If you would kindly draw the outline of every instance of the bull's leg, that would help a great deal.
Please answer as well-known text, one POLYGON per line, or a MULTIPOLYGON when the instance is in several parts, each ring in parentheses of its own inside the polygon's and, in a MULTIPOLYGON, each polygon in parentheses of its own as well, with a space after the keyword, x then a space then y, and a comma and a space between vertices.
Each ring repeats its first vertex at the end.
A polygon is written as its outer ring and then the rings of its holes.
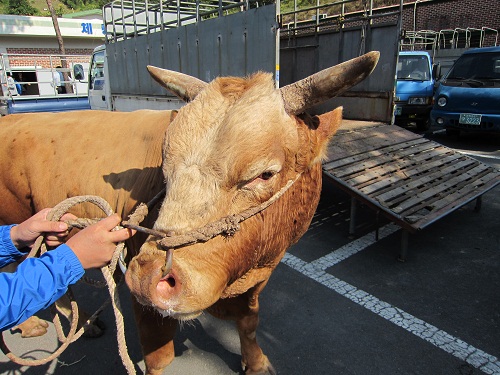
POLYGON ((258 298, 259 294, 266 284, 262 283, 239 296, 232 298, 220 300, 213 306, 208 311, 218 318, 235 320, 237 325, 240 340, 242 357, 242 366, 246 374, 251 375, 261 375, 268 374, 275 375, 276 372, 269 360, 258 344, 256 338, 256 332, 259 322, 259 303, 258 298))
POLYGON ((146 375, 162 375, 164 368, 171 363, 175 356, 173 339, 177 328, 177 320, 170 318, 163 318, 155 311, 147 309, 142 305, 133 299, 134 312, 137 325, 145 363, 146 365, 146 375))
POLYGON ((256 297, 253 306, 249 306, 249 311, 248 315, 244 316, 237 320, 237 326, 241 344, 242 362, 242 366, 246 374, 276 374, 275 370, 265 354, 263 354, 262 350, 258 344, 256 338, 256 332, 259 321, 258 312, 259 306, 258 301, 258 297, 256 297))
MULTIPOLYGON (((103 335, 105 330, 105 324, 97 318, 91 323, 87 325, 87 321, 90 319, 91 315, 85 311, 79 308, 78 313, 78 320, 77 331, 83 326, 84 330, 83 336, 89 338, 97 338, 103 335)), ((57 311, 61 314, 70 322, 72 321, 72 314, 71 301, 69 297, 65 294, 55 303, 57 311)))

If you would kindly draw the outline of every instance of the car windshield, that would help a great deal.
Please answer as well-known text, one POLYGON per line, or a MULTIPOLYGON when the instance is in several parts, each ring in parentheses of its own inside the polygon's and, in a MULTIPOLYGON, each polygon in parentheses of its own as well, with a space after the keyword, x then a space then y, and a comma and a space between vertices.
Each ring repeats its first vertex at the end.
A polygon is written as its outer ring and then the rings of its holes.
POLYGON ((447 80, 462 80, 466 81, 483 80, 500 80, 500 52, 495 52, 493 53, 486 53, 466 54, 461 56, 456 62, 450 71, 447 76, 447 80))
POLYGON ((431 75, 429 68, 428 60, 427 56, 423 55, 400 55, 398 59, 397 74, 397 80, 429 80, 431 75))

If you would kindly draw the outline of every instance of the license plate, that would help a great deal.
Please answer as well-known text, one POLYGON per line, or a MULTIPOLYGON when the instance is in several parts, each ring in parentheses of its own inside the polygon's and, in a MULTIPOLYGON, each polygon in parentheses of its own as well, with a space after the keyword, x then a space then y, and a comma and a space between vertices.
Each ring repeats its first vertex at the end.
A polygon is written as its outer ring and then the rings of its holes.
POLYGON ((481 121, 481 116, 483 115, 477 114, 472 114, 462 113, 461 115, 460 113, 459 123, 461 124, 476 125, 480 125, 481 121))
POLYGON ((396 106, 394 111, 394 115, 396 116, 400 116, 402 113, 402 107, 396 106))

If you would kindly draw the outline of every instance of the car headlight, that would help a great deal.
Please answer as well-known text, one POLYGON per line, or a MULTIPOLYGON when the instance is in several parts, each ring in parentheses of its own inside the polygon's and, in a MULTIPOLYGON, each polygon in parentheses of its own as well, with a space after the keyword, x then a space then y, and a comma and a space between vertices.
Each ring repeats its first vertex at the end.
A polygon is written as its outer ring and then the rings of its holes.
POLYGON ((437 101, 437 105, 441 107, 443 107, 447 104, 447 100, 446 97, 439 97, 437 101))
POLYGON ((408 100, 408 104, 415 105, 423 105, 427 104, 427 98, 425 97, 410 97, 408 100))

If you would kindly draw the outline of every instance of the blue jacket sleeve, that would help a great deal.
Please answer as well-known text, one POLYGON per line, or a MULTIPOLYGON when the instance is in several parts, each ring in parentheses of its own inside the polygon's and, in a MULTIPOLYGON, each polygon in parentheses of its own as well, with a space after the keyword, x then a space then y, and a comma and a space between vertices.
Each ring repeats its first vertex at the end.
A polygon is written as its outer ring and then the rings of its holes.
POLYGON ((22 257, 25 253, 20 252, 13 244, 10 238, 10 230, 15 225, 8 225, 4 226, 0 226, 0 268, 1 268, 17 260, 22 257))
MULTIPOLYGON (((82 265, 74 253, 67 245, 63 244, 53 250, 47 252, 38 258, 29 258, 20 263, 15 273, 0 273, 0 331, 10 328, 22 322, 40 310, 48 307, 63 295, 67 290, 68 286, 74 284, 83 276, 84 272, 82 265)), ((15 247, 10 240, 10 226, 0 228, 0 258, 3 260, 16 259, 23 255, 15 247)))

